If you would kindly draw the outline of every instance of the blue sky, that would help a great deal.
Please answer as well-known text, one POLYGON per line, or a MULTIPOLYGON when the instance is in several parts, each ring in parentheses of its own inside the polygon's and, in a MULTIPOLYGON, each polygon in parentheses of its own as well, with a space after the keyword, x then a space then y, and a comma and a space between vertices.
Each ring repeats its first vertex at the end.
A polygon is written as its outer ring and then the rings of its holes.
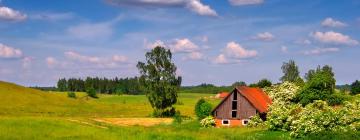
POLYGON ((360 54, 360 0, 303 0, 299 1, 289 0, 160 0, 79 0, 75 1, 69 0, 56 1, 42 0, 31 1, 27 0, 0 0, 0 80, 9 81, 28 86, 53 86, 60 77, 84 77, 89 76, 112 77, 123 77, 139 75, 135 65, 139 61, 144 61, 144 53, 156 45, 162 45, 174 52, 174 61, 178 68, 177 73, 183 77, 183 85, 196 85, 202 83, 212 83, 218 85, 228 85, 236 81, 255 82, 263 78, 278 82, 282 74, 280 67, 282 63, 291 59, 296 61, 300 69, 302 76, 310 69, 327 64, 332 66, 336 75, 337 84, 350 83, 360 78, 360 54))

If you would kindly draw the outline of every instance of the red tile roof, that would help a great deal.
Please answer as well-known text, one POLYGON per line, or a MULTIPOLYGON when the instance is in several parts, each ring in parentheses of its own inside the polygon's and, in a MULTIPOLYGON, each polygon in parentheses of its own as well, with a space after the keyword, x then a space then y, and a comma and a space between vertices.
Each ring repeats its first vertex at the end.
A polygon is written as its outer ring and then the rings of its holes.
POLYGON ((221 92, 219 93, 218 94, 218 98, 223 98, 227 97, 229 93, 227 92, 221 92))
POLYGON ((272 102, 268 95, 259 88, 253 88, 245 86, 240 86, 236 88, 239 92, 242 95, 249 100, 250 103, 261 113, 266 112, 268 111, 268 107, 272 102))

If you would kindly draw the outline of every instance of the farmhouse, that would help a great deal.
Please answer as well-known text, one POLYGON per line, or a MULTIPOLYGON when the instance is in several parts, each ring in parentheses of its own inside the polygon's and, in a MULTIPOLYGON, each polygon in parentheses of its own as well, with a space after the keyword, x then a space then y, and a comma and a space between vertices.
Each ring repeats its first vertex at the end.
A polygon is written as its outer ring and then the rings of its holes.
POLYGON ((245 86, 239 86, 230 92, 220 103, 212 112, 216 122, 216 127, 223 126, 243 126, 248 124, 250 118, 258 113, 262 119, 265 120, 268 107, 272 102, 270 98, 259 88, 253 88, 245 86))

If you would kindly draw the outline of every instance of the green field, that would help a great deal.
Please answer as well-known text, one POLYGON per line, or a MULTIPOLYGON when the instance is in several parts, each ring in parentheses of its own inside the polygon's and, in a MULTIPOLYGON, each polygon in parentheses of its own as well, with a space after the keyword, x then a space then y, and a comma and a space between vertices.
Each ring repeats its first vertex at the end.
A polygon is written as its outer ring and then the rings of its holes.
POLYGON ((204 97, 214 105, 220 102, 220 100, 211 98, 212 94, 179 93, 179 104, 175 105, 176 109, 180 110, 182 115, 190 117, 194 119, 187 120, 182 124, 161 124, 150 126, 142 126, 138 125, 132 126, 126 126, 116 125, 94 121, 94 118, 149 118, 152 110, 144 95, 123 95, 119 96, 115 95, 100 95, 100 99, 94 99, 86 98, 84 93, 76 93, 78 97, 77 99, 68 98, 66 93, 56 92, 45 92, 23 87, 13 84, 4 82, 0 82, 0 140, 15 139, 25 139, 29 140, 34 139, 83 139, 87 140, 92 139, 168 139, 290 139, 289 134, 284 132, 277 132, 251 128, 201 128, 195 118, 194 111, 194 106, 197 100, 204 97))

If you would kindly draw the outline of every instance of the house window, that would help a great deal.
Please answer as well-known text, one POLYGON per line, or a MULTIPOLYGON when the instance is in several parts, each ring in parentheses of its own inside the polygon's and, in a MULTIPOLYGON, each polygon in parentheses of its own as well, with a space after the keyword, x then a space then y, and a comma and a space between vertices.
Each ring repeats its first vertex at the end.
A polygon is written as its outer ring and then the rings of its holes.
POLYGON ((238 92, 234 91, 233 96, 233 100, 237 100, 237 93, 238 92))
POLYGON ((230 125, 230 121, 226 119, 222 120, 222 125, 230 125))
POLYGON ((216 118, 217 115, 217 111, 215 111, 214 115, 216 118))
POLYGON ((232 111, 232 118, 236 118, 237 116, 237 111, 232 111))
POLYGON ((249 120, 247 119, 243 119, 242 121, 242 125, 247 125, 249 122, 249 120))
POLYGON ((237 101, 232 101, 232 110, 237 110, 237 101))

